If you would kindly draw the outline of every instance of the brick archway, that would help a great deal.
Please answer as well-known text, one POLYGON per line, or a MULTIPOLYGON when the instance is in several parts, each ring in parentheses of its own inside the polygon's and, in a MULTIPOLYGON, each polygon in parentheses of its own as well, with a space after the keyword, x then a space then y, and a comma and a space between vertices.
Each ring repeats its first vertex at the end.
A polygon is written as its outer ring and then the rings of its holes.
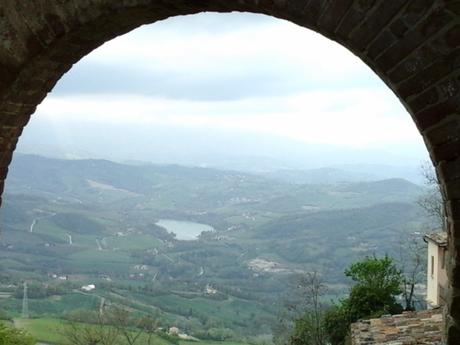
POLYGON ((32 0, 26 1, 0 0, 0 193, 19 136, 37 106, 60 78, 78 60, 106 41, 142 25, 172 16, 209 11, 223 12, 242 11, 261 13, 285 19, 315 31, 342 44, 357 55, 380 76, 395 93, 411 115, 424 139, 441 181, 446 201, 450 256, 449 261, 449 276, 451 285, 446 326, 448 344, 460 344, 460 2, 451 0, 198 0, 32 0))

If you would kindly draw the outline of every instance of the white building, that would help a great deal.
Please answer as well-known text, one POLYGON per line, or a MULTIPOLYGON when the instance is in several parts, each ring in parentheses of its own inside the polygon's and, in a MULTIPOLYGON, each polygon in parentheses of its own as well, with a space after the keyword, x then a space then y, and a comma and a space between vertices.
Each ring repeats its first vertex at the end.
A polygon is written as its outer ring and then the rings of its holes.
POLYGON ((178 336, 180 332, 179 328, 174 326, 172 327, 170 327, 169 330, 169 335, 176 336, 178 336))
POLYGON ((96 288, 94 284, 91 284, 83 286, 80 288, 84 291, 89 292, 95 289, 96 288))
POLYGON ((432 308, 446 304, 445 303, 446 294, 448 281, 446 268, 447 248, 447 233, 443 232, 435 232, 424 236, 424 240, 428 245, 427 272, 427 295, 426 299, 428 306, 432 308))
POLYGON ((209 284, 207 284, 205 289, 205 293, 209 295, 214 295, 218 293, 218 290, 214 288, 209 284))

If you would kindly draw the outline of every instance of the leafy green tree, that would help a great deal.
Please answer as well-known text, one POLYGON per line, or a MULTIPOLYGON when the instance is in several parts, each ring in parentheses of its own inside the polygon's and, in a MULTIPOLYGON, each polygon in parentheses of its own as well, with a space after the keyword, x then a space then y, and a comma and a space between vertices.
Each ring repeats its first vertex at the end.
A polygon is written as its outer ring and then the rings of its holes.
POLYGON ((0 322, 0 345, 32 345, 36 344, 36 341, 22 330, 11 328, 0 322))
POLYGON ((374 256, 366 258, 362 261, 352 264, 349 268, 345 270, 345 275, 351 278, 355 283, 350 292, 349 299, 349 311, 352 320, 356 320, 361 318, 378 317, 384 314, 393 314, 402 312, 403 308, 396 300, 396 296, 402 293, 401 287, 403 284, 403 276, 401 272, 394 263, 392 258, 386 256, 380 259, 374 256))
POLYGON ((402 312, 403 308, 397 301, 396 296, 402 293, 401 287, 404 281, 404 277, 391 258, 387 256, 380 258, 373 256, 352 264, 349 268, 345 270, 345 275, 349 277, 353 280, 354 284, 350 290, 349 297, 343 300, 336 306, 327 312, 324 324, 329 340, 332 345, 344 345, 349 332, 350 324, 360 319, 379 317, 385 314, 394 314, 402 312))

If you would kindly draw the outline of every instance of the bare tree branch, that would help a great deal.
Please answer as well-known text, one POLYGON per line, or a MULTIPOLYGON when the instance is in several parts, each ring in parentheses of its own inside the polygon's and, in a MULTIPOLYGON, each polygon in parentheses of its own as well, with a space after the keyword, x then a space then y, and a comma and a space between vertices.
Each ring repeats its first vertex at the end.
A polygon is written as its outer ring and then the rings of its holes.
POLYGON ((424 180, 424 183, 427 189, 426 193, 420 197, 417 201, 417 203, 435 223, 435 226, 444 230, 445 228, 445 210, 443 197, 439 182, 434 168, 431 162, 427 161, 422 164, 420 170, 422 176, 424 180))

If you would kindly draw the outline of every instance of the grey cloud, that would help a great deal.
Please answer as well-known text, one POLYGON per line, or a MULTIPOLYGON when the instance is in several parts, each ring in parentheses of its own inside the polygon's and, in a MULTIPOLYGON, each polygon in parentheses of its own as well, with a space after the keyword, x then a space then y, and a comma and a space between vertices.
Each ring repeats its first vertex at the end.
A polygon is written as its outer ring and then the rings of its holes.
MULTIPOLYGON (((174 99, 199 100, 235 100, 245 98, 267 96, 284 96, 314 89, 335 89, 374 85, 372 80, 362 75, 353 80, 332 80, 309 78, 301 64, 295 64, 283 58, 283 53, 272 56, 249 57, 245 60, 240 59, 229 62, 223 58, 221 69, 214 66, 220 61, 213 61, 214 67, 206 68, 200 71, 194 70, 184 73, 181 69, 171 70, 162 69, 161 61, 152 61, 148 69, 142 64, 136 66, 134 62, 126 61, 117 66, 88 59, 84 59, 73 67, 61 80, 53 91, 57 94, 136 94, 158 96, 174 99)), ((272 25, 275 19, 267 16, 246 13, 228 14, 206 13, 202 14, 170 18, 157 25, 149 25, 142 28, 141 35, 161 35, 174 37, 179 33, 185 37, 190 37, 199 32, 218 34, 226 31, 241 30, 257 26, 272 25)))
POLYGON ((270 72, 263 69, 247 70, 243 69, 230 75, 218 75, 207 73, 184 74, 170 71, 157 71, 151 72, 123 67, 118 68, 92 63, 86 63, 77 66, 60 80, 54 91, 55 94, 96 94, 107 93, 152 95, 175 99, 202 100, 230 100, 250 97, 280 95, 290 94, 313 87, 307 81, 301 80, 291 72, 270 72))
POLYGON ((337 81, 332 84, 325 80, 321 81, 305 78, 296 66, 283 66, 279 64, 252 64, 232 66, 222 66, 222 74, 213 73, 206 71, 185 74, 177 71, 167 71, 159 70, 151 71, 123 66, 118 67, 87 61, 83 61, 77 65, 61 79, 53 91, 56 95, 81 94, 137 94, 151 96, 159 96, 172 99, 198 100, 202 101, 211 100, 235 100, 253 97, 261 97, 284 96, 304 91, 323 89, 331 90, 354 86, 368 86, 370 80, 364 79, 337 81), (230 73, 226 72, 226 68, 230 68, 230 73))

